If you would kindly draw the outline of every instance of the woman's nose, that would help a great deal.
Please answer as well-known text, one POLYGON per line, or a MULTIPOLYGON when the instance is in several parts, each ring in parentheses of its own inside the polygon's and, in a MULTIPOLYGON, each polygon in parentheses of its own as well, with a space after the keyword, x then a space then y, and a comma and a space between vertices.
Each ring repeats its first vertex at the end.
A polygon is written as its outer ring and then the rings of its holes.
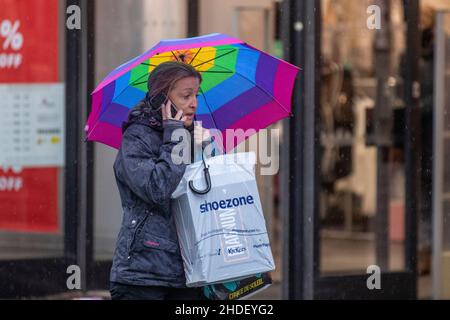
POLYGON ((193 108, 197 108, 198 104, 198 100, 195 96, 191 104, 192 109, 193 108))

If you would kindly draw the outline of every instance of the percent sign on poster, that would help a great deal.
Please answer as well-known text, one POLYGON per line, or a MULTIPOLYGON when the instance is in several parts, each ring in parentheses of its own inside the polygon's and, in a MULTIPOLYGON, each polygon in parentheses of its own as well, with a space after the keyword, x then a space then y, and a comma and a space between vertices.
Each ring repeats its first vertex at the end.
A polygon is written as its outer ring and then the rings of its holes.
MULTIPOLYGON (((2 49, 6 51, 7 50, 19 51, 23 47, 24 39, 22 34, 19 30, 21 21, 17 20, 13 22, 9 20, 3 20, 0 25, 0 35, 3 42, 2 49)), ((4 53, 6 52, 0 54, 0 69, 5 68, 13 68, 17 69, 22 62, 22 55, 19 53, 4 53)))

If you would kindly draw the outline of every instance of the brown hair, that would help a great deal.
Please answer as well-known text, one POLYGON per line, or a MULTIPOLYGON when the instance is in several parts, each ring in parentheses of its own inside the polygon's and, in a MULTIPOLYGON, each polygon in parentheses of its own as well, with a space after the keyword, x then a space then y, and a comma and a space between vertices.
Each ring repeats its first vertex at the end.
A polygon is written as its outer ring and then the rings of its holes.
POLYGON ((168 61, 160 64, 150 73, 147 84, 149 96, 153 96, 162 93, 168 95, 169 91, 172 89, 174 84, 179 80, 188 77, 193 77, 198 78, 201 83, 202 79, 201 75, 192 65, 181 62, 174 61, 168 61))

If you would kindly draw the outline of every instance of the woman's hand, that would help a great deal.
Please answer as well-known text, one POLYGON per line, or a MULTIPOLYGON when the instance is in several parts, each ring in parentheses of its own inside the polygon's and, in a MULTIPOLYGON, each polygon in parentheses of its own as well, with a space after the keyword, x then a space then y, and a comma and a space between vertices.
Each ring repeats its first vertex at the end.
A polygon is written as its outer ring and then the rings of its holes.
POLYGON ((165 105, 164 103, 161 108, 162 112, 162 118, 163 120, 167 120, 171 119, 174 120, 183 121, 183 123, 186 119, 187 118, 183 116, 183 112, 182 110, 178 110, 177 115, 176 113, 175 117, 172 117, 172 111, 171 113, 172 104, 170 99, 169 98, 165 105))

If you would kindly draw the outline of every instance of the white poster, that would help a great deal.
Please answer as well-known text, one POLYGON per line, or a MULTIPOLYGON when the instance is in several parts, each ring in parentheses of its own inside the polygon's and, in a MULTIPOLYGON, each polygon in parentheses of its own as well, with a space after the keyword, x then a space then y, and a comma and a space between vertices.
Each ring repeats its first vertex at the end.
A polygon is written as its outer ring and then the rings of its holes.
POLYGON ((12 84, 0 85, 0 166, 22 166, 31 167, 64 166, 65 119, 64 84, 58 83, 56 84, 12 84))

